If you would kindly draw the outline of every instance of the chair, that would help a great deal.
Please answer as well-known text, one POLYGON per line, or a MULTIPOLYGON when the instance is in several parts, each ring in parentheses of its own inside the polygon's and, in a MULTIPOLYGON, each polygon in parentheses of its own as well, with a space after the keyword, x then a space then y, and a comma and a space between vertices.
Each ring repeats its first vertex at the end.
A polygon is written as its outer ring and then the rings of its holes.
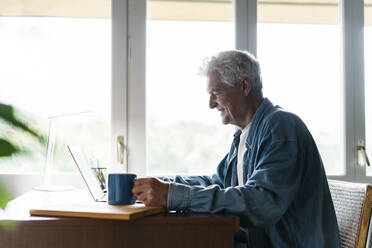
POLYGON ((342 248, 370 248, 369 234, 372 230, 369 230, 372 202, 372 186, 368 184, 364 184, 345 182, 341 181, 329 180, 329 186, 335 209, 339 228, 342 248))

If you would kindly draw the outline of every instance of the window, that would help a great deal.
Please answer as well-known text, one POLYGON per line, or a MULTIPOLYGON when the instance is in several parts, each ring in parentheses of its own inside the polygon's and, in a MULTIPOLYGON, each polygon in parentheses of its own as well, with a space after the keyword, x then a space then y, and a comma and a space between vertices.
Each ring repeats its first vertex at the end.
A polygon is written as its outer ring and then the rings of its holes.
MULTIPOLYGON (((0 79, 2 87, 0 94, 0 101, 14 106, 27 116, 36 129, 40 130, 43 135, 48 135, 49 117, 75 113, 85 111, 93 111, 88 122, 85 114, 55 118, 57 139, 54 159, 55 169, 59 171, 70 171, 77 170, 65 146, 70 142, 75 142, 94 152, 95 156, 101 159, 103 163, 108 164, 110 126, 111 82, 111 24, 108 1, 102 9, 103 15, 92 19, 90 9, 86 8, 84 15, 76 13, 77 7, 60 2, 61 6, 55 9, 37 8, 30 6, 13 6, 9 4, 8 9, 4 7, 4 14, 9 13, 8 17, 0 17, 0 79), (63 10, 60 17, 49 17, 59 15, 56 10, 63 10), (23 17, 15 16, 19 12, 23 13, 23 17), (74 8, 73 14, 66 10, 74 8), (41 12, 35 13, 36 8, 41 12), (40 15, 45 17, 31 17, 40 15)), ((15 130, 9 129, 7 134, 13 135, 17 142, 31 149, 32 157, 16 156, 1 162, 0 172, 15 173, 41 172, 45 164, 46 147, 37 146, 25 138, 15 130)))
POLYGON ((197 74, 204 58, 220 51, 234 48, 234 38, 232 16, 232 1, 204 1, 199 3, 194 1, 147 1, 148 10, 146 41, 146 112, 147 154, 148 174, 154 175, 161 174, 211 174, 215 172, 216 166, 228 151, 234 131, 231 127, 223 126, 218 113, 209 109, 209 96, 206 90, 206 79, 197 74))
MULTIPOLYGON (((358 165, 357 147, 360 140, 367 144, 367 153, 371 154, 372 127, 370 62, 371 58, 370 19, 371 1, 303 0, 270 1, 262 0, 208 1, 112 0, 112 66, 110 62, 110 25, 109 14, 103 15, 98 19, 89 15, 82 19, 73 14, 62 17, 57 13, 40 15, 60 17, 1 17, 0 64, 0 80, 8 85, 0 94, 1 100, 21 107, 25 110, 45 117, 52 114, 37 112, 55 104, 54 111, 71 112, 67 104, 77 102, 79 110, 92 109, 104 114, 101 130, 108 130, 111 124, 111 140, 116 141, 117 136, 123 136, 126 147, 128 170, 136 173, 140 176, 160 174, 211 174, 229 147, 233 130, 221 124, 217 113, 208 109, 208 96, 205 90, 205 81, 197 76, 198 68, 203 58, 221 50, 234 48, 249 49, 254 53, 257 43, 257 54, 262 66, 264 92, 272 101, 297 114, 304 120, 316 140, 329 177, 338 179, 369 182, 372 170, 358 165), (209 148, 217 142, 221 144, 221 150, 209 148), (33 42, 28 34, 36 34, 38 40, 33 42), (23 38, 17 41, 11 39, 17 33, 23 38), (110 96, 110 67, 112 67, 112 84, 110 96), (296 93, 288 95, 284 88, 296 93), (86 101, 76 100, 83 95, 86 101), (185 137, 185 142, 175 143, 185 137), (87 93, 87 86, 93 89, 87 93), (40 27, 34 22, 41 22, 40 27)), ((111 141, 112 158, 116 156, 116 145, 111 141)))
POLYGON ((308 127, 314 138, 320 151, 327 174, 344 174, 345 170, 341 163, 341 106, 340 59, 340 36, 338 22, 338 2, 333 3, 314 1, 308 1, 304 4, 297 1, 274 4, 272 2, 258 1, 258 40, 257 44, 259 61, 261 61, 264 86, 264 92, 275 104, 279 104, 283 108, 299 115, 308 127), (313 15, 309 13, 319 13, 319 15, 313 15))
MULTIPOLYGON (((234 11, 236 47, 240 49, 250 49, 254 54, 257 46, 257 56, 261 63, 264 86, 264 94, 274 102, 299 115, 305 122, 312 133, 322 156, 328 177, 344 180, 369 181, 368 175, 364 166, 358 166, 357 155, 358 140, 371 140, 368 129, 369 118, 368 89, 370 81, 367 68, 365 89, 360 66, 351 65, 363 65, 362 54, 366 57, 365 67, 368 68, 368 47, 370 42, 366 34, 365 43, 365 53, 361 42, 363 35, 360 31, 363 13, 363 7, 359 1, 316 0, 310 1, 292 0, 288 1, 242 0, 233 1, 234 11), (359 97, 365 93, 366 103, 359 97), (366 113, 361 113, 361 109, 366 109, 366 113), (367 135, 364 134, 365 124, 367 135)), ((177 103, 178 97, 177 92, 186 92, 185 99, 191 93, 182 86, 176 88, 180 73, 171 76, 178 77, 165 91, 169 91, 171 96, 162 98, 160 93, 155 90, 156 84, 166 84, 155 77, 156 73, 161 74, 160 70, 154 70, 161 62, 152 60, 152 56, 162 57, 166 58, 156 37, 165 36, 166 48, 173 48, 175 43, 167 40, 175 40, 181 35, 169 25, 169 33, 175 33, 177 37, 170 37, 156 29, 166 23, 185 28, 180 21, 172 23, 173 17, 160 21, 154 11, 149 11, 150 20, 147 24, 147 56, 142 51, 145 46, 135 34, 144 33, 146 25, 137 21, 146 16, 146 12, 142 11, 142 17, 138 17, 139 9, 146 9, 146 4, 136 1, 129 9, 129 33, 136 38, 129 45, 131 52, 129 58, 136 57, 135 61, 129 61, 129 83, 130 91, 136 92, 137 100, 133 100, 129 94, 129 111, 135 112, 142 101, 141 114, 144 120, 147 115, 147 127, 138 128, 138 115, 133 118, 129 117, 129 144, 132 150, 142 147, 148 142, 148 173, 168 173, 177 172, 177 163, 179 159, 175 157, 167 158, 172 168, 153 164, 163 160, 156 157, 155 149, 159 149, 166 156, 171 148, 158 147, 160 138, 169 138, 171 144, 177 138, 170 138, 172 130, 164 127, 179 118, 186 122, 195 120, 195 112, 186 110, 178 111, 165 111, 173 116, 160 117, 162 109, 175 108, 179 110, 184 106, 183 102, 177 103), (140 62, 146 63, 146 85, 143 75, 144 71, 139 70, 140 62), (142 55, 141 60, 135 55, 142 55)), ((129 162, 133 171, 139 170, 146 172, 143 168, 145 153, 129 156, 129 162)), ((148 1, 150 10, 157 4, 169 7, 173 4, 195 4, 195 1, 148 1)), ((196 79, 190 78, 186 85, 198 85, 196 79)), ((172 9, 169 13, 184 17, 181 13, 172 9)), ((223 1, 203 1, 204 4, 225 2, 223 1)), ((366 1, 365 12, 369 10, 371 2, 366 1)), ((188 48, 187 56, 191 58, 193 50, 188 48)), ((177 45, 175 51, 182 50, 182 45, 177 45)), ((200 8, 194 8, 196 17, 200 8)), ((182 168, 179 173, 189 173, 182 168)), ((179 152, 189 155, 185 149, 179 152)), ((217 13, 217 11, 208 11, 208 13, 217 13)), ((202 47, 203 39, 198 44, 202 47)), ((197 173, 193 167, 191 171, 197 173)))

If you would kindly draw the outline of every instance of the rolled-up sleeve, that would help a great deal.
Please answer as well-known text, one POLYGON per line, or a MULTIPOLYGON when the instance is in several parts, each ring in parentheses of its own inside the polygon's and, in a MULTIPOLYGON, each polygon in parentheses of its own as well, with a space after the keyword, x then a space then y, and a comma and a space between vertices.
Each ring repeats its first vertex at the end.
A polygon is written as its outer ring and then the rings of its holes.
POLYGON ((185 210, 190 204, 189 205, 190 197, 190 186, 177 183, 170 183, 170 186, 168 192, 168 197, 167 208, 171 210, 185 210))
POLYGON ((191 176, 187 177, 177 176, 174 178, 159 177, 162 181, 170 182, 170 185, 168 191, 167 208, 171 210, 184 210, 189 206, 191 190, 203 189, 212 185, 218 185, 219 187, 223 187, 223 180, 225 172, 226 162, 228 156, 227 154, 217 167, 217 172, 211 176, 191 176))

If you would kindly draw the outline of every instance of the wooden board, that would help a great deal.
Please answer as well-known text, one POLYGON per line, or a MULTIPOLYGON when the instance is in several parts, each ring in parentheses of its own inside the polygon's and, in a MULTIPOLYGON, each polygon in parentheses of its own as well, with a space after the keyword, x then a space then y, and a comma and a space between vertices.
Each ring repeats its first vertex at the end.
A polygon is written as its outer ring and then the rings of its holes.
POLYGON ((107 219, 126 220, 130 220, 149 215, 164 212, 164 208, 160 207, 147 207, 143 204, 138 203, 131 205, 110 205, 106 202, 84 202, 82 203, 66 203, 46 206, 35 209, 30 209, 30 214, 36 216, 66 217, 83 217, 92 218, 107 219))

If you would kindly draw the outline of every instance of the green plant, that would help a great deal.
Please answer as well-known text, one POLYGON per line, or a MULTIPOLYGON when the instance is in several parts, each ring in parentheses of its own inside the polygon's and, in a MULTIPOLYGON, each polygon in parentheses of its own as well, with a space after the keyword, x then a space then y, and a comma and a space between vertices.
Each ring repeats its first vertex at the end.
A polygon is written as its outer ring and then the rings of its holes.
MULTIPOLYGON (((33 137, 39 140, 40 143, 45 143, 45 138, 30 128, 25 122, 21 121, 15 116, 14 109, 12 106, 6 104, 0 103, 0 119, 8 125, 33 137)), ((27 150, 17 145, 15 140, 11 140, 5 133, 0 133, 0 159, 12 156, 19 153, 27 153, 27 150)), ((0 208, 4 208, 10 199, 10 197, 8 193, 4 187, 0 185, 0 208)))

